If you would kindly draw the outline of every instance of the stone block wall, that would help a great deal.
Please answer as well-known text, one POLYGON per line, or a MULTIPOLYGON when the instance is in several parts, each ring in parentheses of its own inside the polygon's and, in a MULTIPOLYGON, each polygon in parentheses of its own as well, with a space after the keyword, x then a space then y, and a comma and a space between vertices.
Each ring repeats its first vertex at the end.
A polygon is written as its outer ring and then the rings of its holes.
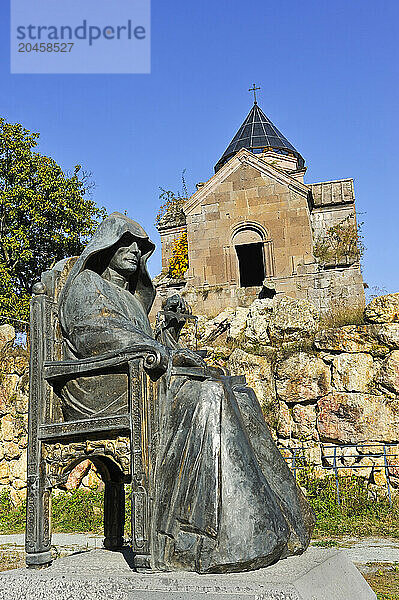
POLYGON ((12 348, 16 332, 10 325, 2 325, 0 329, 0 493, 6 490, 10 491, 12 501, 17 504, 26 497, 27 440, 28 396, 29 373, 28 368, 28 353, 23 347, 12 348))
POLYGON ((315 240, 322 238, 330 228, 346 220, 351 219, 356 220, 355 203, 354 186, 352 178, 342 180, 318 183, 310 185, 312 202, 311 219, 315 240))
POLYGON ((324 270, 317 269, 312 273, 306 273, 306 266, 298 269, 298 273, 295 277, 295 285, 298 292, 293 297, 305 299, 312 303, 320 314, 326 314, 339 308, 344 309, 363 309, 365 304, 364 285, 359 264, 355 264, 347 267, 337 267, 332 269, 324 270))
MULTIPOLYGON (((323 270, 314 263, 307 265, 298 265, 295 274, 287 277, 274 277, 271 281, 278 297, 289 296, 293 298, 307 300, 322 314, 326 314, 340 306, 343 310, 349 307, 363 309, 365 301, 363 280, 360 269, 358 264, 343 268, 337 267, 333 269, 323 270)), ((164 280, 154 282, 157 287, 157 294, 150 318, 155 319, 157 311, 161 309, 162 300, 170 295, 177 293, 183 295, 192 308, 194 314, 206 315, 213 318, 227 307, 242 307, 249 306, 259 295, 262 287, 241 287, 234 283, 227 285, 214 284, 197 286, 187 285, 186 281, 164 280)))
MULTIPOLYGON (((2 325, 0 329, 0 493, 9 492, 12 502, 16 505, 21 503, 26 497, 27 447, 28 417, 29 372, 29 358, 27 349, 22 346, 14 346, 15 336, 15 329, 9 325, 2 325)), ((72 490, 80 487, 88 489, 94 487, 101 489, 103 485, 94 465, 88 460, 80 463, 71 473, 64 489, 72 490)))
MULTIPOLYGON (((361 325, 350 325, 324 330, 318 314, 310 302, 277 296, 274 300, 256 300, 248 307, 226 309, 214 319, 201 318, 199 330, 202 341, 213 339, 207 346, 210 358, 216 365, 226 368, 233 374, 245 374, 249 384, 256 392, 273 435, 285 455, 290 458, 293 449, 300 449, 321 476, 330 472, 322 467, 332 467, 335 446, 337 465, 346 467, 340 474, 365 476, 372 484, 387 485, 383 446, 388 443, 396 445, 387 449, 387 463, 392 487, 399 489, 399 294, 377 298, 365 309, 365 323, 361 325), (347 443, 355 447, 344 448, 347 443)), ((192 334, 186 333, 188 343, 193 343, 192 334)))

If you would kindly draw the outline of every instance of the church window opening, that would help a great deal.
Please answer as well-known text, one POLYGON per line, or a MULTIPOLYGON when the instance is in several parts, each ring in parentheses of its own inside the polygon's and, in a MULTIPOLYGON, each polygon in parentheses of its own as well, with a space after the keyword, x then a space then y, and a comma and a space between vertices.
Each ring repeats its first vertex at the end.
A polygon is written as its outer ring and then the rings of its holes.
POLYGON ((242 287, 261 286, 265 277, 264 255, 263 248, 263 243, 252 243, 248 244, 235 245, 239 265, 240 285, 242 287))

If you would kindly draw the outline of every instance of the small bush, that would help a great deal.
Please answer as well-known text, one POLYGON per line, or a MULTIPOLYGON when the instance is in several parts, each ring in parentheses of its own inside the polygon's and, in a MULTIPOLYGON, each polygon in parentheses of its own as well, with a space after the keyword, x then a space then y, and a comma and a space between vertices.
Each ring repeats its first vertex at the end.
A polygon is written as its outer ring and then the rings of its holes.
POLYGON ((60 493, 56 495, 54 494, 52 500, 52 523, 53 531, 60 532, 101 532, 103 528, 103 514, 104 492, 92 490, 90 491, 77 490, 70 492, 60 493))
POLYGON ((183 232, 173 243, 172 248, 172 254, 171 258, 169 262, 169 266, 168 275, 173 279, 182 279, 189 266, 188 257, 188 249, 187 232, 183 232))
MULTIPOLYGON (((359 536, 382 535, 399 537, 399 497, 395 497, 392 508, 386 497, 373 498, 365 480, 357 476, 338 477, 341 505, 337 505, 335 479, 333 475, 321 479, 314 476, 311 468, 298 471, 298 484, 305 490, 308 499, 316 515, 315 537, 339 536, 344 535, 359 536)), ((103 529, 103 510, 104 492, 77 490, 72 492, 62 492, 52 497, 52 526, 54 532, 84 532, 101 533, 103 529)), ((14 508, 8 491, 0 493, 0 533, 15 533, 24 531, 25 525, 26 502, 14 508)), ((129 537, 130 531, 131 506, 130 499, 130 485, 126 488, 125 535, 129 537)))
POLYGON ((362 223, 357 224, 352 217, 348 217, 339 223, 331 227, 321 236, 316 240, 314 248, 314 255, 320 263, 330 265, 358 261, 362 258, 365 249, 362 240, 361 228, 362 223))

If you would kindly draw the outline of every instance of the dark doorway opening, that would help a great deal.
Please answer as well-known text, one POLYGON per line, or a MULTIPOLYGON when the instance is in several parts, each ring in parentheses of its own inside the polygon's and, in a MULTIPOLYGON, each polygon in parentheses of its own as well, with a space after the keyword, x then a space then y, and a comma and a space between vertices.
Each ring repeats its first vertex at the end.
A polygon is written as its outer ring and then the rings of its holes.
POLYGON ((244 244, 235 246, 239 263, 240 279, 240 287, 261 286, 265 277, 265 273, 263 247, 263 243, 253 243, 249 244, 244 244))

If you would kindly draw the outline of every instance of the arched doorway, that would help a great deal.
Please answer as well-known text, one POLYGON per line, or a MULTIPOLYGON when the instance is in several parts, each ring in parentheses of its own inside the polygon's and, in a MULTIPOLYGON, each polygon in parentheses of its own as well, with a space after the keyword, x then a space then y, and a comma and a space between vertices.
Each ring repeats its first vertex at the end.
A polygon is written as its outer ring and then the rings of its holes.
POLYGON ((260 225, 253 223, 245 223, 237 227, 233 235, 232 241, 238 261, 239 283, 240 287, 244 287, 261 286, 265 278, 273 274, 270 241, 267 241, 267 235, 264 229, 260 225), (269 245, 265 253, 265 244, 269 245))
POLYGON ((103 516, 104 546, 108 549, 118 549, 123 546, 123 542, 125 519, 125 495, 124 484, 126 481, 126 477, 118 463, 110 457, 100 454, 90 455, 90 458, 80 456, 69 463, 63 471, 62 481, 66 482, 61 487, 62 489, 71 491, 78 488, 79 485, 74 486, 72 481, 75 474, 78 480, 80 475, 87 476, 90 471, 95 473, 97 481, 102 480, 103 484, 102 488, 104 492, 103 507, 103 516), (82 473, 78 473, 80 465, 82 468, 82 473))

